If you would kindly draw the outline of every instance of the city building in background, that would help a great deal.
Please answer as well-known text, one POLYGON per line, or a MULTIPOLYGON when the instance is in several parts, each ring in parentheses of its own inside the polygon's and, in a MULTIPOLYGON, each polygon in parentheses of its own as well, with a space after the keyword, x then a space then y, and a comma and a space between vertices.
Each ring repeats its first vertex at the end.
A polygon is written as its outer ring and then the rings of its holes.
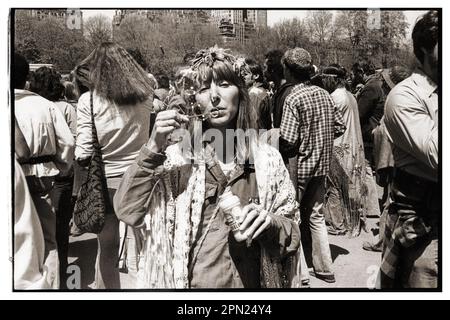
POLYGON ((156 23, 163 17, 168 17, 173 19, 177 22, 187 21, 191 22, 195 22, 199 24, 212 24, 216 26, 218 32, 226 42, 231 41, 237 41, 243 43, 252 37, 256 29, 260 27, 267 27, 267 10, 205 10, 201 9, 195 10, 175 10, 161 9, 143 10, 130 9, 126 10, 116 10, 113 19, 113 28, 118 28, 125 17, 136 16, 144 17, 156 23))
POLYGON ((29 10, 22 10, 27 14, 34 18, 41 20, 48 18, 54 18, 64 23, 69 29, 76 30, 83 32, 83 14, 81 10, 75 9, 33 9, 29 10))
POLYGON ((212 21, 218 26, 220 34, 226 42, 235 40, 244 43, 254 35, 255 30, 261 27, 267 27, 267 10, 211 10, 212 21))

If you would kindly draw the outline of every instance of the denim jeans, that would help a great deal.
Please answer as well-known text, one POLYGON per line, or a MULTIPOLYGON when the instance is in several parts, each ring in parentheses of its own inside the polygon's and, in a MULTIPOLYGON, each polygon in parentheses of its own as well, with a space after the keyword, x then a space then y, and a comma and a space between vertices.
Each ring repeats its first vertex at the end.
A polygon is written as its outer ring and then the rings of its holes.
POLYGON ((302 283, 302 286, 304 283, 302 282, 309 283, 309 277, 308 268, 305 257, 304 252, 302 244, 299 249, 300 251, 300 279, 302 283))
POLYGON ((47 270, 47 279, 53 289, 59 289, 59 263, 56 236, 56 216, 51 199, 49 195, 54 185, 54 177, 44 177, 38 178, 34 176, 28 176, 26 179, 41 225, 44 237, 45 246, 44 261, 44 266, 47 270))
POLYGON ((144 244, 142 236, 138 236, 141 234, 141 231, 130 226, 127 226, 128 229, 126 239, 126 257, 125 257, 128 270, 128 274, 130 282, 130 289, 136 289, 145 288, 143 278, 144 256, 142 247, 144 244))
POLYGON ((325 176, 320 176, 301 180, 299 178, 298 188, 300 203, 301 222, 300 226, 302 241, 306 259, 312 256, 312 263, 316 274, 332 274, 332 260, 325 220, 322 208, 324 203, 325 191, 325 176))
MULTIPOLYGON (((106 215, 104 227, 97 237, 98 241, 98 245, 96 263, 96 271, 95 280, 96 284, 95 289, 120 289, 120 277, 118 264, 120 240, 119 229, 119 221, 117 218, 111 205, 106 215)), ((116 190, 114 189, 108 189, 109 193, 109 199, 111 203, 116 190)))
POLYGON ((69 234, 70 228, 69 224, 73 214, 74 203, 72 200, 73 176, 71 177, 56 177, 54 185, 50 195, 55 208, 56 218, 56 239, 58 250, 61 286, 61 290, 66 288, 67 269, 68 263, 69 234))

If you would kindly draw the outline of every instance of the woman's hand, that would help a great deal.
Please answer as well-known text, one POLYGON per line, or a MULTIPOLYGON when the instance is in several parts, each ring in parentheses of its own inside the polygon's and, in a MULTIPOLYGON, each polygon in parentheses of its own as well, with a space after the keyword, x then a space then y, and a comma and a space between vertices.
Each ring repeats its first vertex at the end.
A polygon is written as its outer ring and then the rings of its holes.
POLYGON ((260 205, 252 203, 245 206, 242 210, 242 215, 239 222, 241 223, 239 230, 246 235, 247 239, 247 243, 249 243, 260 235, 264 231, 269 228, 272 222, 272 219, 266 210, 262 210, 260 205))
POLYGON ((167 110, 177 110, 184 114, 186 109, 186 102, 184 98, 180 95, 175 95, 171 97, 170 97, 168 105, 167 110))
POLYGON ((147 144, 149 150, 155 153, 159 153, 164 152, 168 144, 168 138, 172 132, 180 127, 182 123, 187 123, 189 120, 187 116, 181 114, 176 110, 167 110, 158 113, 156 117, 154 126, 152 132, 151 136, 147 144))

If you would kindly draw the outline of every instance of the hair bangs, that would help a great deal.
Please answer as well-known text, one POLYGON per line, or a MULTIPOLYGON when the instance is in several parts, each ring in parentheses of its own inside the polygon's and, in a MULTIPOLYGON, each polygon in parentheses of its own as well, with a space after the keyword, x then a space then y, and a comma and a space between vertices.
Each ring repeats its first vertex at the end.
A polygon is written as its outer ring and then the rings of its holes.
POLYGON ((224 80, 238 87, 245 85, 243 79, 235 72, 230 64, 220 61, 216 61, 211 68, 205 64, 203 64, 198 68, 197 85, 200 86, 205 83, 209 84, 213 81, 217 82, 224 80))

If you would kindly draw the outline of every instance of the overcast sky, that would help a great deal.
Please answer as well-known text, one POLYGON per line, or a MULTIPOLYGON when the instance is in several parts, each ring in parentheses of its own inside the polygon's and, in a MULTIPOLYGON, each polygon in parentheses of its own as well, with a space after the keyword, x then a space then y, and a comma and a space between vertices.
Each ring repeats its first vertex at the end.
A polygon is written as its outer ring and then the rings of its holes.
MULTIPOLYGON (((271 26, 278 22, 280 22, 285 19, 291 19, 296 17, 301 19, 305 17, 308 11, 306 10, 268 10, 268 25, 271 26)), ((410 33, 414 25, 417 18, 427 11, 422 11, 406 10, 404 12, 408 22, 410 26, 410 33)), ((97 14, 102 14, 112 19, 114 14, 115 10, 83 10, 83 14, 84 18, 89 18, 87 17, 93 16, 97 14)))

